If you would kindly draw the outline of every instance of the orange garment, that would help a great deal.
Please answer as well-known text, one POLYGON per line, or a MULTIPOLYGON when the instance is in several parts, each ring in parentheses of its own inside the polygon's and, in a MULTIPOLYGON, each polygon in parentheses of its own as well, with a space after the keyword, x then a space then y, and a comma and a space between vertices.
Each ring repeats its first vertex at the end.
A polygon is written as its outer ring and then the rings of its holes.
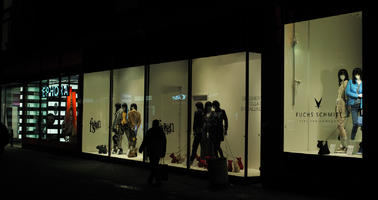
POLYGON ((70 111, 69 113, 71 106, 72 108, 73 119, 72 121, 74 130, 73 131, 72 135, 76 135, 77 131, 77 117, 76 112, 77 114, 76 101, 76 92, 72 92, 72 87, 70 87, 69 90, 69 96, 67 96, 66 101, 66 110, 65 121, 69 121, 70 117, 70 111))
POLYGON ((124 125, 127 123, 127 119, 126 112, 123 112, 122 115, 122 119, 121 124, 124 125))
POLYGON ((138 130, 139 129, 141 122, 141 115, 138 111, 134 110, 131 110, 128 114, 128 122, 131 123, 133 129, 136 125, 138 130))

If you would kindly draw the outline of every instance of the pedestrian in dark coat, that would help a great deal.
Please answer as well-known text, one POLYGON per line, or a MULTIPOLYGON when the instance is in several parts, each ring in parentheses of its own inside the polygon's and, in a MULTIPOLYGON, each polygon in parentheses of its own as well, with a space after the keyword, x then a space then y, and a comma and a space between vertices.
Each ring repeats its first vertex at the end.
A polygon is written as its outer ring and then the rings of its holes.
POLYGON ((160 126, 159 120, 153 120, 152 128, 150 128, 147 132, 139 149, 140 154, 144 151, 150 162, 151 172, 150 176, 148 178, 148 183, 152 185, 154 177, 156 180, 156 184, 161 184, 161 177, 159 171, 159 162, 160 158, 164 158, 166 153, 166 138, 165 134, 163 130, 160 126))

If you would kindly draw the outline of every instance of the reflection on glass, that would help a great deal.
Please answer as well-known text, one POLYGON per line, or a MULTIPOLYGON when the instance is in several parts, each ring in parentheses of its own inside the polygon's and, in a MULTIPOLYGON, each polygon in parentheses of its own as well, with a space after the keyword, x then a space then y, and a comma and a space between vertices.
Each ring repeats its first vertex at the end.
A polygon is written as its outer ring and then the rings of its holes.
POLYGON ((188 81, 188 61, 178 61, 173 62, 150 65, 149 108, 149 127, 152 127, 152 121, 156 119, 160 120, 160 124, 165 132, 167 140, 166 155, 164 159, 165 163, 175 166, 186 168, 187 146, 187 103, 188 81))
POLYGON ((138 152, 138 148, 143 139, 143 127, 142 123, 144 110, 144 66, 140 66, 123 69, 114 70, 113 75, 113 119, 111 127, 112 129, 112 134, 111 139, 112 147, 111 156, 139 161, 143 161, 143 155, 138 152))
POLYGON ((362 157, 362 150, 360 146, 362 139, 362 134, 361 130, 362 122, 362 83, 362 67, 362 12, 347 14, 285 25, 285 121, 284 150, 288 152, 315 154, 329 154, 335 156, 362 157), (360 80, 353 74, 356 68, 360 68, 360 80))
POLYGON ((5 92, 4 119, 4 123, 13 134, 13 139, 18 140, 16 139, 21 139, 22 129, 22 87, 8 87, 10 88, 5 88, 5 92))
POLYGON ((39 138, 41 117, 39 111, 39 106, 40 102, 39 99, 40 95, 39 90, 39 80, 38 82, 34 82, 27 84, 26 91, 26 137, 29 138, 39 138))
POLYGON ((110 71, 105 71, 103 72, 99 72, 84 74, 83 93, 83 124, 82 131, 83 129, 82 142, 82 151, 88 153, 99 154, 107 157, 109 148, 108 146, 109 138, 109 110, 110 78, 110 71))

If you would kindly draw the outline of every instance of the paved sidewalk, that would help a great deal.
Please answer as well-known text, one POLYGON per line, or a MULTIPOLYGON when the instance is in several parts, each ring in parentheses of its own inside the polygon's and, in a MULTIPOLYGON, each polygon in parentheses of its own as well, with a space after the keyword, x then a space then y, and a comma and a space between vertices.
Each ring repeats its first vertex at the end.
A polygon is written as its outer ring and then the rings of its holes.
POLYGON ((324 197, 305 195, 266 189, 262 188, 260 184, 242 185, 230 185, 230 187, 221 189, 210 189, 208 180, 205 178, 191 177, 187 175, 172 173, 169 174, 169 181, 163 182, 162 186, 158 187, 149 186, 146 182, 147 177, 149 173, 148 169, 127 166, 123 164, 117 164, 82 158, 24 149, 7 147, 6 151, 0 156, 1 184, 0 190, 2 194, 7 193, 11 194, 12 199, 26 199, 21 196, 26 195, 31 198, 42 199, 65 199, 69 198, 80 199, 143 199, 147 198, 164 199, 226 199, 230 200, 237 199, 278 199, 282 200, 287 199, 293 200, 298 199, 328 199, 324 197))

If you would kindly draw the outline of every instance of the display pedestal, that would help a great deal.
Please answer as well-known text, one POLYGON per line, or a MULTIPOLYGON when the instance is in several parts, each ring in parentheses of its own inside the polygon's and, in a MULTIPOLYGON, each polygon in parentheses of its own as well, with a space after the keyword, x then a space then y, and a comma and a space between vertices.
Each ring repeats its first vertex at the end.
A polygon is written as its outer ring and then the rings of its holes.
POLYGON ((228 184, 228 177, 227 162, 226 158, 219 158, 217 159, 212 159, 208 160, 208 168, 210 183, 213 185, 223 185, 228 184))

